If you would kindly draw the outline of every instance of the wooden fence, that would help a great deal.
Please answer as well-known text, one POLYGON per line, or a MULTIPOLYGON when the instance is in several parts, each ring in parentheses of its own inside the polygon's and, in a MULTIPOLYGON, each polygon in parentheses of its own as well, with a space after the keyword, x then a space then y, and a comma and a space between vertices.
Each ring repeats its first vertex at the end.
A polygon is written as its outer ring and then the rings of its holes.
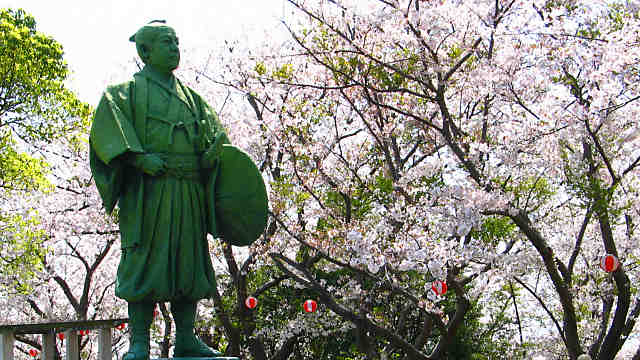
POLYGON ((98 330, 98 360, 111 360, 112 348, 112 329, 120 324, 127 323, 129 319, 110 319, 104 320, 75 321, 8 325, 0 325, 0 360, 14 360, 14 346, 16 334, 42 334, 42 348, 39 357, 42 360, 54 360, 56 349, 56 334, 63 333, 66 347, 66 360, 80 360, 79 336, 78 331, 94 330, 98 330))

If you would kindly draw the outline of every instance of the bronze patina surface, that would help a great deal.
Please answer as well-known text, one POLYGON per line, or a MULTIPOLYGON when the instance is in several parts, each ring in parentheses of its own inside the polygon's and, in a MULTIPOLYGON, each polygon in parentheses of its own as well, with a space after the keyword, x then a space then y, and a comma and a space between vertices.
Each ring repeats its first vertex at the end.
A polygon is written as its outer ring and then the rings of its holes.
MULTIPOLYGON (((122 253, 117 273, 116 295, 128 301, 131 332, 130 348, 123 360, 149 360, 149 328, 155 302, 171 302, 171 309, 176 326, 175 357, 214 357, 222 354, 209 348, 195 336, 193 330, 198 300, 211 297, 215 290, 216 280, 208 249, 207 231, 233 244, 248 245, 260 235, 266 221, 266 194, 260 174, 251 173, 258 200, 253 196, 248 201, 259 208, 256 219, 242 218, 243 226, 248 221, 254 229, 248 238, 233 240, 230 234, 218 234, 216 223, 221 214, 216 214, 216 178, 229 182, 229 177, 242 176, 244 172, 232 164, 221 165, 223 144, 230 142, 214 110, 193 90, 181 82, 173 73, 180 61, 178 39, 174 30, 159 20, 142 27, 131 37, 145 66, 130 81, 107 87, 96 110, 90 134, 90 161, 93 175, 107 212, 111 212, 118 203, 122 253), (236 169, 234 174, 220 173, 225 168, 236 169)), ((224 221, 233 221, 233 217, 221 216, 224 221)), ((224 229, 238 227, 226 223, 224 229)), ((240 202, 247 198, 235 195, 240 202)), ((235 208, 227 203, 226 208, 235 208)))

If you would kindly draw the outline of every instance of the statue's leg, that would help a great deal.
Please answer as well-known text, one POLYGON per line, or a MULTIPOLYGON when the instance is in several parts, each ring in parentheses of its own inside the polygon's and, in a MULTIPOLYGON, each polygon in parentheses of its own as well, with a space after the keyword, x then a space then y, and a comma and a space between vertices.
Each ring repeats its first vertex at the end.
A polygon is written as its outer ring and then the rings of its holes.
POLYGON ((129 302, 128 305, 129 320, 130 336, 130 343, 129 350, 122 359, 125 360, 149 360, 149 351, 150 341, 149 330, 153 316, 154 303, 139 302, 135 303, 129 302))
POLYGON ((176 336, 174 352, 174 357, 195 357, 218 356, 223 354, 210 348, 194 335, 194 324, 197 311, 197 302, 171 302, 171 311, 173 315, 176 326, 176 336))

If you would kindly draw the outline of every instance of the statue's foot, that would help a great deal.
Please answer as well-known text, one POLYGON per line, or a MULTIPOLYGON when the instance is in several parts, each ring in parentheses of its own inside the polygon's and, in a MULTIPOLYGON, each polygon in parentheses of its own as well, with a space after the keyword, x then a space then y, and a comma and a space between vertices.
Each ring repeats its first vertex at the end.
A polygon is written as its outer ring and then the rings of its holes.
POLYGON ((222 356, 223 354, 209 347, 199 339, 193 335, 189 336, 177 337, 174 352, 174 357, 211 357, 222 356))
POLYGON ((123 356, 122 360, 149 360, 149 350, 147 344, 134 343, 130 347, 127 353, 123 356))
POLYGON ((149 354, 148 352, 137 352, 130 350, 123 356, 122 360, 148 360, 150 359, 149 354))
POLYGON ((123 357, 122 359, 125 360, 149 360, 149 354, 143 354, 131 352, 127 352, 123 357))

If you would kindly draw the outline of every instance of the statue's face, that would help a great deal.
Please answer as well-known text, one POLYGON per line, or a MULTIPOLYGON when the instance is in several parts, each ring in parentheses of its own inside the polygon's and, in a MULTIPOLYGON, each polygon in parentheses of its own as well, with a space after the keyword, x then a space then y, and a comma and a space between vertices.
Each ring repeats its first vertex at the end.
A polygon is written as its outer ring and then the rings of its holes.
POLYGON ((152 67, 157 71, 163 73, 169 73, 176 69, 178 66, 180 58, 178 39, 173 29, 167 28, 162 30, 156 37, 151 46, 148 56, 147 64, 152 67))

